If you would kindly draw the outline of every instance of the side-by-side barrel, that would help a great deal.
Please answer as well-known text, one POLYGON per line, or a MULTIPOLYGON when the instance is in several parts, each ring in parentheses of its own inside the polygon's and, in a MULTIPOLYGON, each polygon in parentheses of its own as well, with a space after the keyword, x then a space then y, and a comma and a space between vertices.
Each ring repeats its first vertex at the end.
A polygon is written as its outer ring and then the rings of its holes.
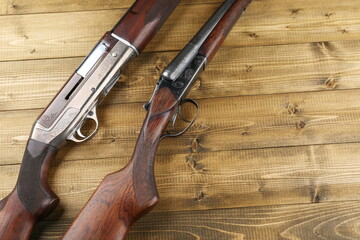
POLYGON ((222 18, 230 8, 234 4, 235 0, 226 0, 217 10, 203 26, 191 40, 184 48, 163 71, 162 76, 165 80, 174 81, 180 76, 193 60, 196 56, 200 48, 209 36, 213 30, 218 24, 222 18))
POLYGON ((245 10, 252 0, 236 0, 227 13, 225 14, 217 25, 209 35, 200 48, 199 53, 203 55, 207 58, 208 62, 210 62, 228 35, 232 28, 245 10))

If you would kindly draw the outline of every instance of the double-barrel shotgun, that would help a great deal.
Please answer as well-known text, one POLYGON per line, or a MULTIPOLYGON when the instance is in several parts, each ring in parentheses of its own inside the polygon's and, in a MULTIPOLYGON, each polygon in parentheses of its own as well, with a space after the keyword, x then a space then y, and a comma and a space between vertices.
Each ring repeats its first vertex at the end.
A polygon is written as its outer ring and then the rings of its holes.
POLYGON ((35 224, 38 220, 45 217, 56 208, 59 202, 59 198, 50 188, 48 182, 48 173, 51 162, 60 148, 68 141, 83 142, 92 137, 97 131, 99 125, 96 110, 98 105, 118 80, 125 65, 142 51, 176 7, 180 0, 137 0, 112 30, 106 33, 69 79, 63 87, 35 122, 29 139, 27 143, 16 185, 12 192, 0 202, 0 240, 21 240, 28 239, 35 224), (95 126, 91 134, 84 134, 83 127, 87 121, 93 121, 95 126))
POLYGON ((162 138, 168 136, 177 136, 185 132, 195 120, 196 115, 182 131, 174 131, 169 129, 170 133, 165 131, 170 122, 174 122, 177 118, 182 118, 180 106, 185 103, 191 103, 198 107, 194 100, 185 98, 194 82, 209 63, 230 31, 232 27, 251 1, 252 0, 226 0, 195 36, 165 69, 160 77, 150 100, 145 106, 147 113, 134 150, 133 156, 127 165, 121 170, 106 176, 63 237, 63 240, 117 240, 124 239, 132 224, 142 216, 152 209, 159 200, 154 173, 154 158, 159 143, 162 138))

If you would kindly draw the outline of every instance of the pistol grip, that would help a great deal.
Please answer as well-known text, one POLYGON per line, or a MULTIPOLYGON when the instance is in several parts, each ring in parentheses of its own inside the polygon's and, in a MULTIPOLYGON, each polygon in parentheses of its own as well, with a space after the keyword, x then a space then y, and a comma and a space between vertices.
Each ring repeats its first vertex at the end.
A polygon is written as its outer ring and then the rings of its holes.
POLYGON ((47 216, 59 204, 59 199, 56 195, 50 188, 48 184, 48 172, 51 161, 55 156, 57 149, 46 144, 38 142, 34 140, 29 140, 26 149, 21 166, 17 183, 13 191, 5 198, 0 203, 0 239, 5 240, 23 240, 28 239, 35 224, 38 220, 47 216))

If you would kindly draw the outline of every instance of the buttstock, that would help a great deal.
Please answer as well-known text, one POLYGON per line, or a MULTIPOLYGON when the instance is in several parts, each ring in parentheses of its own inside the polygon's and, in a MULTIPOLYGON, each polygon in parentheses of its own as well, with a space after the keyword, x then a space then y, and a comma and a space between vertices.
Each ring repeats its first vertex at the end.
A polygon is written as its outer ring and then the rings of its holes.
POLYGON ((127 233, 132 224, 136 221, 137 218, 151 209, 158 201, 158 195, 156 194, 145 203, 140 204, 136 200, 132 177, 133 167, 131 163, 121 170, 105 177, 93 195, 63 238, 64 239, 86 239, 90 240, 111 239, 125 239, 127 233))
POLYGON ((108 240, 117 239, 115 240, 125 239, 127 233, 134 222, 153 208, 159 200, 154 174, 154 160, 156 151, 162 134, 168 123, 175 112, 178 105, 177 99, 169 89, 165 87, 159 89, 154 95, 145 120, 137 141, 133 155, 129 163, 122 170, 108 175, 104 179, 64 236, 64 240, 73 240, 77 239, 88 240, 100 240, 104 239, 108 240))
POLYGON ((55 156, 57 149, 45 144, 29 139, 23 159, 17 183, 14 189, 7 197, 0 201, 0 240, 24 240, 29 239, 32 230, 35 224, 38 220, 47 216, 58 205, 59 199, 56 195, 50 188, 48 184, 48 172, 51 161, 55 156))

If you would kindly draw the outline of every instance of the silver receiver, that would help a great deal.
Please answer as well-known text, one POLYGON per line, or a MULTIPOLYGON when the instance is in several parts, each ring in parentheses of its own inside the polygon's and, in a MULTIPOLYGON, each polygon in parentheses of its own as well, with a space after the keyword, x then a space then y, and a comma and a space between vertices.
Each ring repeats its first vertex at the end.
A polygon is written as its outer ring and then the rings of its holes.
POLYGON ((102 40, 95 48, 91 53, 83 62, 80 66, 77 71, 78 74, 83 77, 86 77, 90 71, 101 58, 106 52, 110 46, 106 41, 102 40))
MULTIPOLYGON (((68 139, 77 142, 82 142, 92 137, 97 131, 99 126, 96 111, 97 106, 107 94, 117 81, 124 66, 133 58, 137 56, 137 52, 128 44, 118 40, 119 37, 111 36, 112 40, 117 42, 106 56, 106 52, 111 45, 107 42, 102 40, 87 57, 80 66, 76 72, 81 78, 77 86, 75 85, 76 90, 72 89, 67 95, 71 95, 71 98, 66 102, 66 106, 62 108, 60 113, 48 114, 49 116, 42 115, 34 124, 31 135, 31 139, 57 147, 61 147, 68 139), (90 135, 86 136, 80 130, 88 120, 94 121, 96 125, 94 130, 90 135), (43 118, 50 118, 51 122, 51 126, 45 126, 43 118), (53 114, 56 118, 51 120, 51 118, 53 114)), ((51 106, 62 93, 61 91, 49 106, 53 110, 57 106, 51 106)), ((67 89, 65 84, 63 89, 67 89)))

